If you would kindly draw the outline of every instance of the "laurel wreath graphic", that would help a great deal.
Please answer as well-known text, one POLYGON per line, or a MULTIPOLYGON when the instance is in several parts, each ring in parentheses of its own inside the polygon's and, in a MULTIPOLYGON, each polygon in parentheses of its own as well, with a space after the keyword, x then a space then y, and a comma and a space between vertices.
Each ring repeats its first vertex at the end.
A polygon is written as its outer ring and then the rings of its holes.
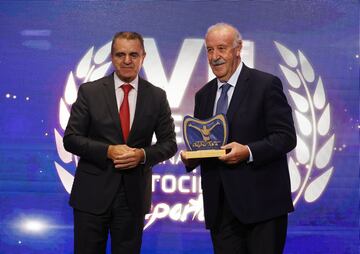
POLYGON ((323 82, 320 76, 316 78, 313 68, 303 52, 299 50, 297 55, 283 45, 278 42, 274 41, 275 45, 284 61, 287 66, 279 64, 280 68, 286 79, 289 85, 288 91, 293 103, 294 114, 297 124, 297 146, 294 152, 288 156, 288 160, 291 183, 291 190, 294 196, 293 202, 295 205, 303 194, 305 202, 314 202, 319 198, 325 189, 334 170, 333 166, 328 166, 332 156, 334 146, 335 136, 330 129, 330 106, 326 99, 323 82))
POLYGON ((59 157, 62 163, 54 162, 58 175, 66 190, 70 194, 74 178, 74 177, 69 170, 69 164, 73 163, 72 170, 73 172, 78 161, 78 158, 64 149, 62 140, 63 138, 63 134, 70 116, 70 107, 76 100, 77 96, 78 84, 79 84, 98 79, 105 76, 111 65, 111 61, 107 61, 111 50, 111 41, 110 41, 94 52, 94 46, 91 47, 79 62, 74 75, 72 71, 69 74, 65 88, 63 97, 60 98, 59 105, 59 121, 61 130, 54 128, 54 133, 56 146, 59 157))
MULTIPOLYGON (((326 99, 323 82, 320 76, 316 78, 313 68, 303 53, 298 49, 298 56, 286 47, 278 42, 274 41, 275 45, 284 61, 285 65, 279 65, 289 85, 288 91, 293 103, 292 104, 296 121, 297 135, 298 144, 294 152, 290 154, 288 158, 291 183, 291 188, 294 198, 293 202, 295 205, 303 194, 305 202, 314 202, 319 198, 325 189, 333 172, 334 167, 328 166, 331 159, 334 146, 335 136, 330 129, 330 106, 326 99)), ((78 158, 64 149, 62 140, 64 131, 70 116, 70 108, 77 98, 77 93, 78 85, 85 82, 95 80, 104 76, 111 66, 111 61, 107 61, 111 50, 111 41, 102 46, 95 53, 93 45, 86 53, 79 62, 75 72, 70 72, 68 77, 63 96, 59 99, 59 120, 60 128, 54 128, 54 134, 57 151, 61 162, 54 162, 56 170, 63 185, 67 192, 71 192, 74 176, 70 172, 74 172, 78 158)))

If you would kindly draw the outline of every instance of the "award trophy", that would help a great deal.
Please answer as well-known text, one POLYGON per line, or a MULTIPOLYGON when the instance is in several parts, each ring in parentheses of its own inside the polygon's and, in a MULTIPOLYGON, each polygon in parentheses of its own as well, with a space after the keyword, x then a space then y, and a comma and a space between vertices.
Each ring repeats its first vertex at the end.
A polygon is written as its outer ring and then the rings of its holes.
POLYGON ((202 158, 219 157, 226 154, 226 150, 219 148, 227 143, 228 133, 228 126, 225 114, 219 114, 207 120, 200 120, 192 117, 188 115, 184 117, 183 126, 183 134, 186 146, 188 150, 183 153, 186 159, 202 158))

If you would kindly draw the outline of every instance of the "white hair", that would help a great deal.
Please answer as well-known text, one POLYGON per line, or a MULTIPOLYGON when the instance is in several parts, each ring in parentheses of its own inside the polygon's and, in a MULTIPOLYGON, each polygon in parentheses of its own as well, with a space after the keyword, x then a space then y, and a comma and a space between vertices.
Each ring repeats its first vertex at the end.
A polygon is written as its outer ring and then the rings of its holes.
POLYGON ((230 24, 222 22, 219 23, 217 23, 209 27, 205 36, 205 39, 209 33, 210 32, 213 30, 225 28, 229 28, 233 30, 235 34, 234 38, 233 47, 237 47, 242 39, 242 37, 240 33, 237 28, 236 28, 230 24))

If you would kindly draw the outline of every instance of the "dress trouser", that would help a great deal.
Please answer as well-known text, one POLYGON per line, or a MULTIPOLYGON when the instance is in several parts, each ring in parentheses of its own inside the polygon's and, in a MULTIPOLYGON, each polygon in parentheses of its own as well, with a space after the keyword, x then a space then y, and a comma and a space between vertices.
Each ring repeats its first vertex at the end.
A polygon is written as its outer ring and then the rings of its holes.
POLYGON ((128 207, 124 188, 121 183, 119 189, 109 209, 104 214, 96 215, 74 209, 74 254, 105 254, 106 250, 107 240, 109 232, 111 237, 111 254, 136 254, 140 253, 142 239, 142 235, 144 223, 144 216, 134 216, 128 207))
POLYGON ((220 199, 220 203, 215 226, 210 229, 213 246, 215 254, 279 254, 283 253, 286 237, 288 216, 286 213, 285 215, 261 222, 250 224, 241 223, 233 214, 225 197, 223 189, 221 187, 220 199))

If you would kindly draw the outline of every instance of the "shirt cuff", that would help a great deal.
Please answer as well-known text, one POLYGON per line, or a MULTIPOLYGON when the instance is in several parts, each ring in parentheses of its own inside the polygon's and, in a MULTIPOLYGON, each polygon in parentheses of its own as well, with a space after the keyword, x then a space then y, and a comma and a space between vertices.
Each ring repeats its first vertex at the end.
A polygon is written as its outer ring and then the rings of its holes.
POLYGON ((249 152, 249 159, 248 157, 247 163, 249 163, 253 162, 253 158, 252 153, 249 147, 247 146, 246 146, 249 152))
POLYGON ((139 163, 141 164, 145 164, 146 162, 146 153, 144 149, 142 147, 141 150, 142 150, 144 154, 144 158, 142 162, 139 163))

